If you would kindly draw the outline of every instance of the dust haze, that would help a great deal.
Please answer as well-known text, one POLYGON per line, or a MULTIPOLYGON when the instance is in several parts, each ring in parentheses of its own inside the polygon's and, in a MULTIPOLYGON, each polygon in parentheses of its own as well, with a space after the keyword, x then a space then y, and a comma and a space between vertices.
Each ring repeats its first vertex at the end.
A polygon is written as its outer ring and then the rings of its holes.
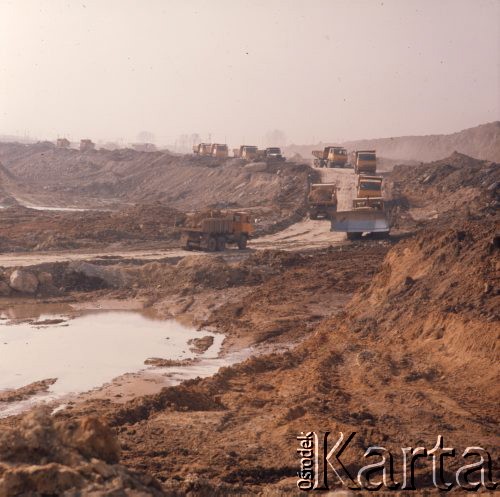
POLYGON ((62 135, 76 141, 88 137, 101 142, 129 143, 140 140, 141 131, 159 145, 185 150, 193 134, 206 141, 268 145, 267 134, 277 129, 283 136, 280 145, 452 132, 499 119, 499 29, 500 5, 496 0, 462 1, 339 1, 315 0, 311 2, 291 1, 147 1, 147 5, 129 0, 69 2, 60 0, 0 1, 0 129, 3 134, 54 140, 62 135))

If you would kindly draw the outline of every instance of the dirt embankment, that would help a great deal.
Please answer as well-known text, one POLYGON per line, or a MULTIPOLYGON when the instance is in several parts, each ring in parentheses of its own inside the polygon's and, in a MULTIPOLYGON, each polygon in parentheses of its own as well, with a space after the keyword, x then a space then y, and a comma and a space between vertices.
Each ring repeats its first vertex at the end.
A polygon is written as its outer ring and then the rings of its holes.
POLYGON ((250 163, 236 159, 219 159, 189 155, 174 155, 167 152, 139 152, 131 149, 89 151, 84 153, 74 150, 57 149, 50 143, 28 145, 0 143, 0 161, 23 188, 21 192, 12 192, 24 200, 35 205, 96 207, 109 204, 162 202, 180 210, 198 210, 203 208, 248 207, 272 207, 284 211, 292 211, 302 204, 307 187, 307 176, 312 172, 308 166, 291 163, 250 163))
MULTIPOLYGON (((450 155, 455 151, 477 158, 491 161, 500 162, 500 121, 495 121, 446 135, 405 136, 349 141, 341 144, 349 150, 363 150, 376 149, 378 156, 385 159, 385 166, 390 168, 396 162, 402 163, 408 161, 424 162, 439 160, 450 155)), ((320 143, 315 145, 292 145, 285 148, 285 153, 289 155, 296 153, 307 159, 311 158, 311 151, 321 149, 330 143, 320 143)))
MULTIPOLYGON (((356 469, 362 462, 363 446, 383 444, 400 453, 400 447, 416 444, 432 448, 439 433, 454 447, 462 448, 474 444, 489 448, 494 458, 498 456, 492 433, 497 405, 494 386, 499 357, 495 345, 498 339, 499 279, 500 275, 498 239, 489 223, 464 223, 460 230, 436 229, 399 244, 388 253, 382 269, 368 288, 357 293, 345 314, 320 320, 313 336, 292 352, 251 359, 240 365, 222 370, 212 378, 192 381, 152 397, 136 401, 111 415, 112 422, 119 427, 125 462, 132 467, 147 470, 162 480, 183 479, 189 474, 234 485, 274 486, 293 492, 298 464, 295 436, 304 430, 357 431, 357 445, 346 453, 343 464, 356 469)), ((419 468, 419 486, 431 486, 426 468, 419 468)), ((400 475, 402 462, 398 459, 396 472, 400 475)), ((259 303, 265 308, 265 298, 259 303)))
POLYGON ((391 198, 387 203, 395 223, 395 227, 418 227, 430 222, 449 223, 465 218, 470 220, 486 217, 494 221, 500 205, 500 164, 479 160, 455 152, 448 158, 419 166, 396 166, 386 179, 386 186, 391 198))

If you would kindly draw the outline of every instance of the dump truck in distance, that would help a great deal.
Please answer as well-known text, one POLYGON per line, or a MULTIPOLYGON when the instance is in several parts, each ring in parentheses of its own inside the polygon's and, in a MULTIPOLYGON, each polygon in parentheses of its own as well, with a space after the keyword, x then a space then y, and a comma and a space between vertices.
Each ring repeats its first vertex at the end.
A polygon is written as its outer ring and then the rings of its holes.
POLYGON ((309 217, 314 220, 321 216, 326 219, 330 219, 337 209, 337 185, 333 183, 322 183, 318 184, 311 184, 308 196, 309 212, 309 217))
POLYGON ((373 197, 382 198, 382 186, 383 178, 379 176, 358 175, 357 192, 357 198, 364 198, 373 197))
POLYGON ((233 149, 233 153, 234 157, 240 158, 248 160, 253 160, 257 158, 259 153, 258 147, 256 146, 241 145, 238 149, 233 149))
POLYGON ((317 167, 321 168, 326 167, 326 163, 328 158, 328 154, 330 149, 329 145, 328 147, 326 147, 322 150, 313 150, 311 154, 315 157, 314 162, 314 166, 317 167))
POLYGON ((227 158, 228 156, 228 148, 227 144, 212 144, 211 149, 211 156, 218 158, 227 158))
POLYGON ((182 247, 187 250, 205 250, 210 252, 219 251, 225 251, 227 244, 235 244, 241 250, 245 249, 254 227, 249 215, 243 212, 234 212, 218 217, 207 217, 201 220, 197 228, 188 229, 184 229, 182 235, 182 247))
POLYGON ((354 172, 357 174, 375 174, 377 165, 376 152, 375 150, 362 150, 353 152, 352 158, 352 162, 354 166, 354 172))
POLYGON ((337 167, 339 168, 343 168, 347 166, 348 159, 347 150, 342 147, 332 146, 328 146, 321 150, 316 150, 312 151, 312 155, 315 157, 314 162, 314 166, 322 168, 324 167, 333 168, 337 167))
POLYGON ((193 145, 193 153, 197 155, 204 156, 210 156, 212 153, 212 144, 204 143, 199 143, 201 144, 193 145))
POLYGON ((265 149, 264 154, 264 158, 269 161, 275 161, 279 162, 287 160, 283 156, 280 148, 278 147, 269 147, 265 149))

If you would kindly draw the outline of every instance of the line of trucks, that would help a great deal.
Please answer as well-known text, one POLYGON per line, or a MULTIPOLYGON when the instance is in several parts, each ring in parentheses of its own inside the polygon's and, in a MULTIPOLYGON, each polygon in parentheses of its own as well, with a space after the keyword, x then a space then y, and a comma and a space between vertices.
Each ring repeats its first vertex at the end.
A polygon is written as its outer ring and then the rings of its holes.
MULTIPOLYGON (((318 183, 310 185, 308 197, 310 219, 324 218, 331 221, 331 231, 346 233, 348 240, 358 239, 365 233, 376 233, 385 235, 389 233, 389 224, 385 211, 382 190, 383 177, 376 175, 376 150, 353 152, 351 160, 357 177, 356 196, 349 211, 337 211, 337 185, 333 183, 318 183)), ((249 214, 244 212, 227 212, 223 214, 210 215, 200 220, 195 228, 185 228, 182 232, 181 243, 184 250, 224 251, 228 245, 235 245, 241 250, 246 249, 248 241, 254 230, 253 222, 249 214)), ((341 147, 326 147, 321 156, 313 151, 316 167, 348 167, 347 151, 341 147)), ((233 150, 234 156, 250 160, 262 160, 259 151, 268 153, 264 157, 283 160, 280 149, 273 147, 260 151, 256 147, 243 145, 238 149, 233 150)), ((216 144, 199 144, 196 149, 199 155, 218 157, 227 157, 227 146, 216 144)))
MULTIPOLYGON (((286 160, 279 147, 269 147, 265 149, 260 149, 256 146, 248 145, 241 145, 240 147, 232 150, 234 158, 241 158, 250 161, 275 161, 280 162, 286 160)), ((225 158, 229 157, 229 150, 227 144, 207 143, 201 143, 193 146, 193 154, 201 156, 209 156, 219 158, 225 158)))
POLYGON ((322 168, 353 168, 356 174, 375 174, 376 170, 376 150, 361 150, 352 152, 351 156, 349 161, 347 151, 344 147, 336 146, 328 146, 321 150, 313 150, 312 154, 314 158, 313 162, 315 167, 322 168))
MULTIPOLYGON (((337 185, 333 183, 325 183, 311 184, 308 195, 309 211, 309 218, 314 219, 322 218, 331 220, 331 231, 346 233, 348 239, 358 239, 365 233, 373 233, 384 236, 388 235, 390 228, 385 209, 382 191, 383 177, 375 175, 377 166, 375 150, 361 150, 352 153, 352 166, 357 177, 356 192, 356 197, 353 201, 351 210, 345 211, 337 211, 337 185)), ((315 167, 349 167, 347 160, 347 151, 342 147, 325 147, 324 151, 313 151, 315 167)))

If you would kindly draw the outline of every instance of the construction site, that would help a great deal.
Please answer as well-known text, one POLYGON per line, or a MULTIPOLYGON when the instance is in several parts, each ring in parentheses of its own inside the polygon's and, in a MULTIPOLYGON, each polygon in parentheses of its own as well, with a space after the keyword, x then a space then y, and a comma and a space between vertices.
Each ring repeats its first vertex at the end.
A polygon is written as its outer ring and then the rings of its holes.
POLYGON ((182 153, 150 142, 148 133, 124 146, 105 148, 97 134, 54 133, 51 140, 0 140, 0 497, 26 496, 303 497, 309 493, 339 497, 361 495, 380 489, 381 495, 437 495, 452 488, 452 495, 472 490, 493 496, 500 480, 499 457, 500 208, 500 124, 498 120, 452 133, 374 139, 318 141, 312 145, 287 145, 276 132, 268 139, 212 140, 193 139, 182 153), (447 465, 436 474, 436 460, 447 465))

